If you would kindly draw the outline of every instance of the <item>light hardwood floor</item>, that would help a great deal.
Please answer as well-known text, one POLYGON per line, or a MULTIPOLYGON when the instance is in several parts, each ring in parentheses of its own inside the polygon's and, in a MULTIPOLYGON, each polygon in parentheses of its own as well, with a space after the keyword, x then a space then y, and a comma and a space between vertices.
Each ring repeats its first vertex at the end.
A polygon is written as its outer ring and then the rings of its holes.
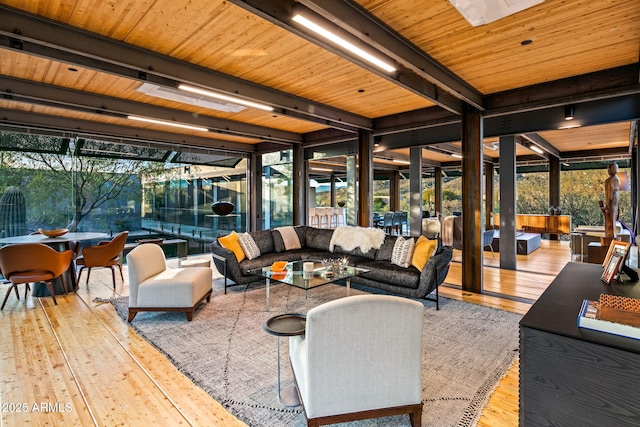
MULTIPOLYGON (((28 425, 51 426, 120 426, 164 425, 215 426, 240 426, 244 425, 182 374, 163 356, 135 333, 118 317, 110 304, 95 302, 95 298, 107 298, 117 295, 128 295, 126 268, 124 284, 118 277, 116 291, 112 289, 110 272, 106 269, 93 271, 88 287, 82 281, 78 293, 59 297, 57 307, 49 297, 23 299, 23 287, 19 302, 13 293, 0 315, 0 347, 2 354, 0 399, 2 404, 2 425, 7 427, 28 425)), ((518 271, 510 271, 497 269, 499 254, 493 260, 489 251, 485 253, 484 287, 487 292, 505 294, 508 298, 468 293, 460 290, 461 274, 460 254, 457 250, 445 286, 440 287, 442 296, 517 312, 524 313, 570 259, 568 242, 544 241, 542 248, 526 257, 518 257, 518 271)), ((517 361, 499 385, 484 410, 479 426, 516 426, 518 418, 518 376, 517 361)), ((0 297, 4 297, 8 285, 0 285, 0 297)))

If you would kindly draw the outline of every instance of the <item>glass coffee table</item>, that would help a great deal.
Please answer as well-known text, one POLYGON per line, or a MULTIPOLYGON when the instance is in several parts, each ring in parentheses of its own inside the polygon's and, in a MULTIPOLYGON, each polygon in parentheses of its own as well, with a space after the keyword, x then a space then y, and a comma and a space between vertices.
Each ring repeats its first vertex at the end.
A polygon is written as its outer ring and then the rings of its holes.
POLYGON ((271 266, 250 270, 247 273, 260 276, 266 278, 266 311, 270 311, 270 283, 272 280, 305 290, 305 298, 309 289, 314 288, 341 280, 345 280, 348 296, 350 293, 350 278, 360 274, 369 272, 369 270, 352 266, 347 266, 338 272, 328 271, 322 264, 321 260, 301 260, 286 262, 286 267, 281 271, 272 271, 271 266), (313 262, 313 271, 307 272, 303 271, 303 264, 313 262))

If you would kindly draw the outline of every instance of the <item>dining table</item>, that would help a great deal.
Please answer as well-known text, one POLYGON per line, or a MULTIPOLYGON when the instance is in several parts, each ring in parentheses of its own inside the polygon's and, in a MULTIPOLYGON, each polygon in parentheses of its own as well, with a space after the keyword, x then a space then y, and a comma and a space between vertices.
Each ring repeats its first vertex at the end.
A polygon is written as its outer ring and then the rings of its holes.
MULTIPOLYGON (((48 237, 42 234, 36 234, 22 235, 0 238, 0 246, 15 244, 32 244, 36 243, 45 244, 59 251, 64 251, 69 249, 69 243, 74 242, 90 242, 103 240, 110 237, 107 233, 99 232, 69 232, 63 235, 54 237, 48 237)), ((72 259, 69 269, 64 274, 64 279, 68 289, 74 289, 76 280, 76 269, 75 260, 72 259)), ((41 297, 50 296, 49 289, 42 283, 34 283, 31 295, 35 297, 41 297)), ((64 288, 59 280, 56 280, 52 283, 55 294, 64 294, 64 288)))

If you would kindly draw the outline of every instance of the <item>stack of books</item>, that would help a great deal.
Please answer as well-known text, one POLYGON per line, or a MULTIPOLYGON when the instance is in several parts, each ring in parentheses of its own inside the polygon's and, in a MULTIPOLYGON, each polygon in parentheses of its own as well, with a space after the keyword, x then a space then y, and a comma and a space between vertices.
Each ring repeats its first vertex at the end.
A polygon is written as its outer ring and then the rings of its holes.
POLYGON ((640 299, 601 294, 599 301, 584 300, 578 318, 578 326, 582 328, 590 329, 627 337, 635 339, 640 339, 640 299))

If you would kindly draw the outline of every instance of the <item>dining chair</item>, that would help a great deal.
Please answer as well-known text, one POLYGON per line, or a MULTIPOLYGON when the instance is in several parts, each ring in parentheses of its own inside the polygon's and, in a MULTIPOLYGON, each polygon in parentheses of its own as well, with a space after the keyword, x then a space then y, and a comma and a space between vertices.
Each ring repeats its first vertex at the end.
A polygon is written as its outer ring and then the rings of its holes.
POLYGON ((402 235, 402 212, 397 211, 399 212, 393 212, 392 221, 392 228, 397 234, 402 235))
POLYGON ((483 232, 483 248, 489 247, 491 251, 492 255, 492 258, 495 258, 495 254, 492 245, 494 237, 494 229, 490 229, 483 232))
POLYGON ((384 216, 383 223, 384 229, 386 234, 391 234, 391 233, 393 226, 393 221, 394 213, 392 212, 386 212, 384 216))
POLYGON ((74 289, 78 289, 82 272, 86 268, 88 268, 86 282, 88 284, 90 273, 92 268, 105 267, 110 267, 112 274, 113 288, 115 289, 116 285, 115 274, 116 265, 120 271, 121 279, 124 281, 121 262, 121 258, 128 235, 128 231, 123 231, 115 236, 111 241, 106 242, 102 242, 95 246, 86 247, 82 249, 82 254, 76 258, 76 266, 80 267, 74 289))
POLYGON ((55 305, 58 305, 52 283, 54 279, 60 278, 66 295, 68 293, 63 274, 70 266, 73 251, 67 250, 60 253, 47 245, 36 243, 8 245, 0 248, 0 270, 4 277, 12 283, 6 294, 0 310, 4 307, 13 288, 19 300, 18 285, 25 284, 25 300, 30 289, 29 283, 45 282, 55 305))

